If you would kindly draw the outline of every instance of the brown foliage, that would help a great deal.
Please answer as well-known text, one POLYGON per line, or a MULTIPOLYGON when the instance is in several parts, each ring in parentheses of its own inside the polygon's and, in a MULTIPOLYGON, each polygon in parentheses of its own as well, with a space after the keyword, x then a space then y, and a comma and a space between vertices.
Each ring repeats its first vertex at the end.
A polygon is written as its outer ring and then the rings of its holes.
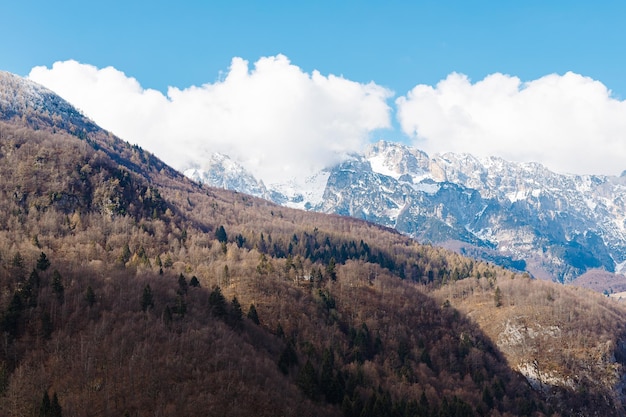
MULTIPOLYGON (((552 412, 520 375, 509 368, 503 355, 477 325, 453 307, 475 290, 471 283, 492 280, 503 271, 432 246, 423 246, 391 230, 353 219, 290 210, 242 194, 203 188, 178 174, 146 152, 104 133, 76 115, 55 121, 35 112, 18 122, 0 122, 0 305, 4 340, 0 352, 0 413, 7 415, 36 415, 43 391, 57 393, 65 415, 85 416, 132 415, 389 415, 540 415, 552 412), (234 298, 243 306, 256 305, 260 326, 239 315, 234 298), (43 251, 51 263, 50 269, 30 274, 43 251), (450 290, 449 303, 434 299, 429 292, 443 286, 438 295, 450 290), (180 284, 196 276, 200 287, 180 284), (216 239, 216 232, 223 225, 227 238, 216 239), (151 302, 143 302, 148 284, 151 302), (226 304, 218 309, 220 292, 226 304)), ((501 281, 503 311, 510 308, 511 288, 501 281)))
POLYGON ((537 389, 548 394, 555 407, 577 409, 591 415, 598 413, 605 415, 615 414, 621 407, 620 381, 626 364, 626 357, 622 340, 626 334, 626 325, 623 306, 597 293, 581 288, 534 280, 510 274, 500 274, 497 279, 469 279, 445 286, 435 292, 440 300, 449 300, 453 306, 473 318, 505 355, 509 363, 532 380, 537 389), (496 289, 500 290, 501 306, 497 306, 493 301, 496 289))

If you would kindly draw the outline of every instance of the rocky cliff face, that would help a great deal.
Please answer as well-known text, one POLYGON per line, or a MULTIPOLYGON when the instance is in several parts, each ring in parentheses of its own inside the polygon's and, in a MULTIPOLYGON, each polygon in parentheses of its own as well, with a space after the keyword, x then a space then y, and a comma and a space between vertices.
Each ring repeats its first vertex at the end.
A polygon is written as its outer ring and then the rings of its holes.
MULTIPOLYGON (((621 273, 626 259, 626 177, 568 175, 555 173, 537 163, 516 163, 493 157, 480 159, 468 154, 443 154, 430 157, 421 151, 396 143, 378 142, 365 151, 327 170, 321 176, 327 182, 313 181, 315 192, 304 183, 296 187, 283 184, 273 185, 267 190, 240 185, 235 180, 223 181, 217 178, 207 183, 268 198, 278 203, 300 208, 361 218, 394 228, 421 241, 434 243, 459 242, 458 249, 513 268, 527 270, 539 277, 567 282, 593 268, 621 273)), ((248 178, 248 174, 243 174, 238 178, 248 178)))

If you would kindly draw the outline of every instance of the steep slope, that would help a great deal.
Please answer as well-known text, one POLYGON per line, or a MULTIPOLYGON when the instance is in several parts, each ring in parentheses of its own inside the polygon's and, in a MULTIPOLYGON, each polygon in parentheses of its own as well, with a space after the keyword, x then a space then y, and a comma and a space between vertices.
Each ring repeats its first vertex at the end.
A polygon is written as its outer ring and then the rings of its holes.
MULTIPOLYGON (((511 368, 491 337, 458 310, 433 298, 430 291, 457 281, 510 276, 510 272, 428 245, 421 245, 390 229, 350 218, 288 209, 247 195, 199 186, 167 167, 151 155, 108 134, 75 112, 57 112, 44 98, 40 107, 24 107, 28 117, 0 108, 0 250, 0 329, 3 333, 3 347, 0 351, 0 415, 21 416, 38 415, 46 397, 63 408, 63 415, 89 416, 150 415, 290 415, 399 416, 430 415, 463 416, 564 415, 584 399, 579 391, 564 389, 558 402, 550 402, 541 390, 534 392, 524 376, 511 368)), ((623 403, 608 382, 593 394, 609 400, 595 405, 588 415, 623 416, 623 403)), ((623 335, 589 327, 589 337, 608 341, 606 352, 619 355, 623 335)), ((2 73, 5 79, 0 97, 14 97, 31 90, 27 81, 2 73)), ((623 364, 614 361, 615 373, 623 375, 623 364)), ((616 329, 623 325, 623 315, 615 315, 616 329)), ((591 366, 589 361, 573 367, 591 366)))

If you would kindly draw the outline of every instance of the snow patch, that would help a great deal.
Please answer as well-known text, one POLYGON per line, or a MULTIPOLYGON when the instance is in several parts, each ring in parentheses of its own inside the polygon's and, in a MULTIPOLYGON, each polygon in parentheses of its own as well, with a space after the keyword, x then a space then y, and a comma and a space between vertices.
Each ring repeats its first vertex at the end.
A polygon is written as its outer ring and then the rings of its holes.
POLYGON ((620 274, 624 274, 626 271, 626 261, 620 263, 616 263, 615 269, 615 273, 620 274))
POLYGON ((414 190, 419 192, 423 192, 427 194, 432 195, 436 194, 439 190, 440 189, 440 185, 436 183, 422 182, 413 185, 414 190))
POLYGON ((529 192, 528 190, 517 190, 506 194, 506 198, 512 203, 526 199, 530 196, 537 198, 541 195, 542 191, 541 189, 534 189, 529 192))
POLYGON ((383 175, 391 177, 398 180, 402 174, 397 172, 397 171, 390 168, 387 164, 387 158, 382 153, 377 155, 373 156, 368 159, 373 172, 383 175))
POLYGON ((597 204, 596 202, 588 198, 584 200, 588 208, 592 211, 596 210, 597 204))
POLYGON ((329 178, 331 174, 329 170, 324 170, 303 180, 292 179, 284 183, 277 183, 271 184, 268 188, 284 195, 289 201, 284 204, 291 208, 306 209, 308 205, 314 207, 323 203, 323 197, 327 184, 329 178))
POLYGON ((510 201, 512 203, 514 203, 518 201, 526 199, 527 195, 526 191, 525 191, 520 190, 509 193, 507 193, 506 196, 510 201))

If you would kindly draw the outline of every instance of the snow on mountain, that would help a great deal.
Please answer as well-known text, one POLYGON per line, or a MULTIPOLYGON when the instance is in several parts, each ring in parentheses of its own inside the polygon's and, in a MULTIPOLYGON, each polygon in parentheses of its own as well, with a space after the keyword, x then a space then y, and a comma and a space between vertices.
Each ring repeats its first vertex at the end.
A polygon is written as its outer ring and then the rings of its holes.
POLYGON ((0 71, 0 119, 10 119, 14 117, 20 117, 32 127, 37 128, 41 126, 54 126, 68 131, 79 136, 86 132, 95 131, 100 128, 87 118, 83 114, 62 98, 50 90, 32 81, 4 71, 0 71))
POLYGON ((241 165, 231 159, 226 154, 215 153, 207 160, 202 168, 191 168, 184 171, 184 175, 194 180, 214 187, 228 189, 237 191, 259 197, 265 198, 269 197, 268 191, 262 181, 259 181, 241 165))
POLYGON ((309 210, 320 205, 323 201, 323 197, 327 182, 331 172, 323 170, 303 180, 296 179, 292 179, 284 183, 273 184, 269 185, 274 197, 274 201, 289 207, 300 209, 309 210))
POLYGON ((462 251, 511 267, 528 270, 536 276, 568 282, 592 268, 600 268, 611 272, 624 269, 626 262, 626 177, 556 174, 540 164, 510 162, 496 157, 478 158, 468 154, 447 153, 430 156, 419 150, 400 144, 381 141, 372 145, 362 154, 358 154, 304 181, 293 180, 269 186, 265 193, 262 187, 249 187, 255 181, 251 175, 239 170, 213 169, 211 175, 197 175, 188 170, 187 175, 210 184, 258 195, 290 207, 356 217, 394 228, 421 241, 442 244, 453 241, 462 242, 462 251), (237 175, 246 179, 237 182, 237 175))
POLYGON ((380 141, 373 145, 365 152, 364 156, 370 164, 373 172, 399 180, 404 179, 406 182, 409 178, 416 183, 428 175, 429 160, 427 155, 421 151, 405 147, 400 147, 388 142, 380 141))
POLYGON ((25 106, 25 104, 34 104, 34 108, 40 108, 46 95, 52 95, 53 93, 44 87, 27 79, 22 78, 8 72, 0 71, 0 103, 2 103, 2 108, 15 108, 25 106))

